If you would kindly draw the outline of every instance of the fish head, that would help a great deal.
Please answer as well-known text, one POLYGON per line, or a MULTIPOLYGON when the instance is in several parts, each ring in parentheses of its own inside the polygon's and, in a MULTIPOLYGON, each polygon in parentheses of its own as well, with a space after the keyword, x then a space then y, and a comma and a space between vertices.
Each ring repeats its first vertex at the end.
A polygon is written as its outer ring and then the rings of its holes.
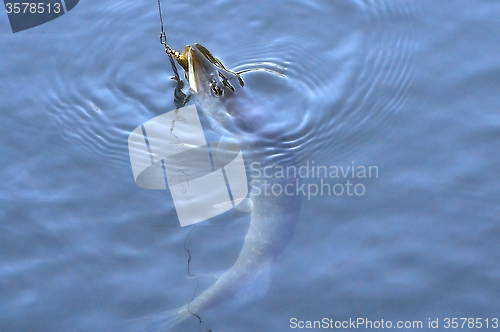
POLYGON ((227 131, 237 127, 234 122, 237 118, 241 118, 239 113, 239 107, 235 107, 238 102, 236 97, 241 96, 244 83, 240 75, 226 68, 224 64, 202 45, 197 43, 185 47, 184 51, 175 58, 179 64, 184 70, 185 77, 189 85, 191 94, 195 96, 204 114, 208 117, 212 127, 223 134, 227 134, 227 131))
POLYGON ((193 94, 209 94, 214 98, 229 97, 235 93, 237 89, 245 85, 240 75, 226 68, 219 59, 212 55, 210 51, 200 44, 195 43, 194 45, 186 46, 181 55, 177 60, 184 70, 186 79, 193 94))

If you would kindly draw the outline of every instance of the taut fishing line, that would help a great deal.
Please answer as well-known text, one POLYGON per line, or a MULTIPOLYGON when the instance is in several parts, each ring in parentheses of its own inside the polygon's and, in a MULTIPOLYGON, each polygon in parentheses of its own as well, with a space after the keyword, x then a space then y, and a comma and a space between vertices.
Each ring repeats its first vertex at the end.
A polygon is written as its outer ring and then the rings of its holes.
POLYGON ((184 83, 181 79, 176 66, 172 53, 176 52, 170 48, 167 43, 167 37, 165 32, 164 27, 161 8, 161 4, 160 0, 158 0, 158 5, 159 15, 161 27, 161 32, 159 37, 160 43, 164 46, 165 52, 168 55, 170 62, 174 75, 175 76, 171 78, 176 81, 176 86, 174 92, 174 104, 176 108, 180 108, 186 105, 189 101, 190 95, 186 95, 182 90, 184 83))

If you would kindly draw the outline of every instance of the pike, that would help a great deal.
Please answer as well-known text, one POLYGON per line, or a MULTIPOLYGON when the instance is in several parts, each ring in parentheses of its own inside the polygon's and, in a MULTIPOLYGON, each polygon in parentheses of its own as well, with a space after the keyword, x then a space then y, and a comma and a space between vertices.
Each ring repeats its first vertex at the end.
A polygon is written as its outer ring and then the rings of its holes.
MULTIPOLYGON (((224 137, 221 141, 237 143, 241 148, 247 164, 252 164, 252 170, 259 170, 258 174, 262 176, 264 167, 284 167, 296 165, 292 149, 284 145, 284 133, 279 130, 280 126, 272 110, 265 109, 245 86, 240 74, 226 68, 223 63, 199 43, 185 48, 182 54, 166 47, 166 52, 173 56, 183 69, 192 95, 196 98, 196 102, 208 119, 211 126, 224 137)), ((260 181, 254 181, 253 189, 246 201, 237 206, 242 210, 246 207, 251 214, 251 221, 239 256, 233 266, 227 271, 210 287, 189 303, 177 309, 160 314, 153 324, 151 331, 165 331, 187 319, 191 316, 225 301, 231 299, 244 303, 264 295, 270 284, 272 264, 290 242, 297 225, 301 204, 301 197, 297 195, 265 195, 260 181), (258 196, 254 189, 260 189, 258 196)), ((280 178, 266 178, 268 187, 279 186, 284 189, 287 184, 295 184, 294 179, 280 178)), ((251 177, 255 180, 259 177, 251 177)))

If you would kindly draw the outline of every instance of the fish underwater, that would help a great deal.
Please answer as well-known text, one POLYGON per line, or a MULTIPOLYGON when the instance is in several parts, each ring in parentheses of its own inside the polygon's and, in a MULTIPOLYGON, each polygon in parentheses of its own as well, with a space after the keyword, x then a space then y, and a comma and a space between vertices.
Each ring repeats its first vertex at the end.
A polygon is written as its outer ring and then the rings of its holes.
POLYGON ((240 254, 233 266, 222 275, 214 284, 189 303, 179 308, 159 314, 154 319, 148 331, 166 331, 190 317, 227 300, 234 300, 242 304, 263 296, 270 285, 272 262, 280 255, 291 240, 299 218, 301 199, 301 195, 265 195, 274 185, 285 189, 287 185, 296 185, 296 179, 289 179, 285 177, 264 177, 265 169, 297 165, 292 149, 283 144, 283 132, 276 129, 277 118, 272 110, 265 108, 245 85, 239 73, 234 72, 226 68, 221 61, 199 43, 186 47, 182 53, 167 49, 183 69, 191 94, 195 98, 197 104, 207 118, 212 128, 222 135, 221 144, 227 142, 236 143, 241 148, 247 166, 252 165, 252 189, 248 198, 238 207, 242 210, 251 211, 251 221, 240 254))

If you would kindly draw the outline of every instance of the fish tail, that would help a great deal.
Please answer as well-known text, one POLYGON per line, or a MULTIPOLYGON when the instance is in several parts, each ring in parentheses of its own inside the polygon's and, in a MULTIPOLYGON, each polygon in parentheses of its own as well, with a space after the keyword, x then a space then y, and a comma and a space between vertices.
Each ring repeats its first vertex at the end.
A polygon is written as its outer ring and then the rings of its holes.
POLYGON ((168 331, 172 328, 185 320, 191 316, 187 307, 188 306, 183 306, 183 307, 160 313, 154 316, 150 317, 150 322, 148 327, 147 332, 164 332, 168 331))

